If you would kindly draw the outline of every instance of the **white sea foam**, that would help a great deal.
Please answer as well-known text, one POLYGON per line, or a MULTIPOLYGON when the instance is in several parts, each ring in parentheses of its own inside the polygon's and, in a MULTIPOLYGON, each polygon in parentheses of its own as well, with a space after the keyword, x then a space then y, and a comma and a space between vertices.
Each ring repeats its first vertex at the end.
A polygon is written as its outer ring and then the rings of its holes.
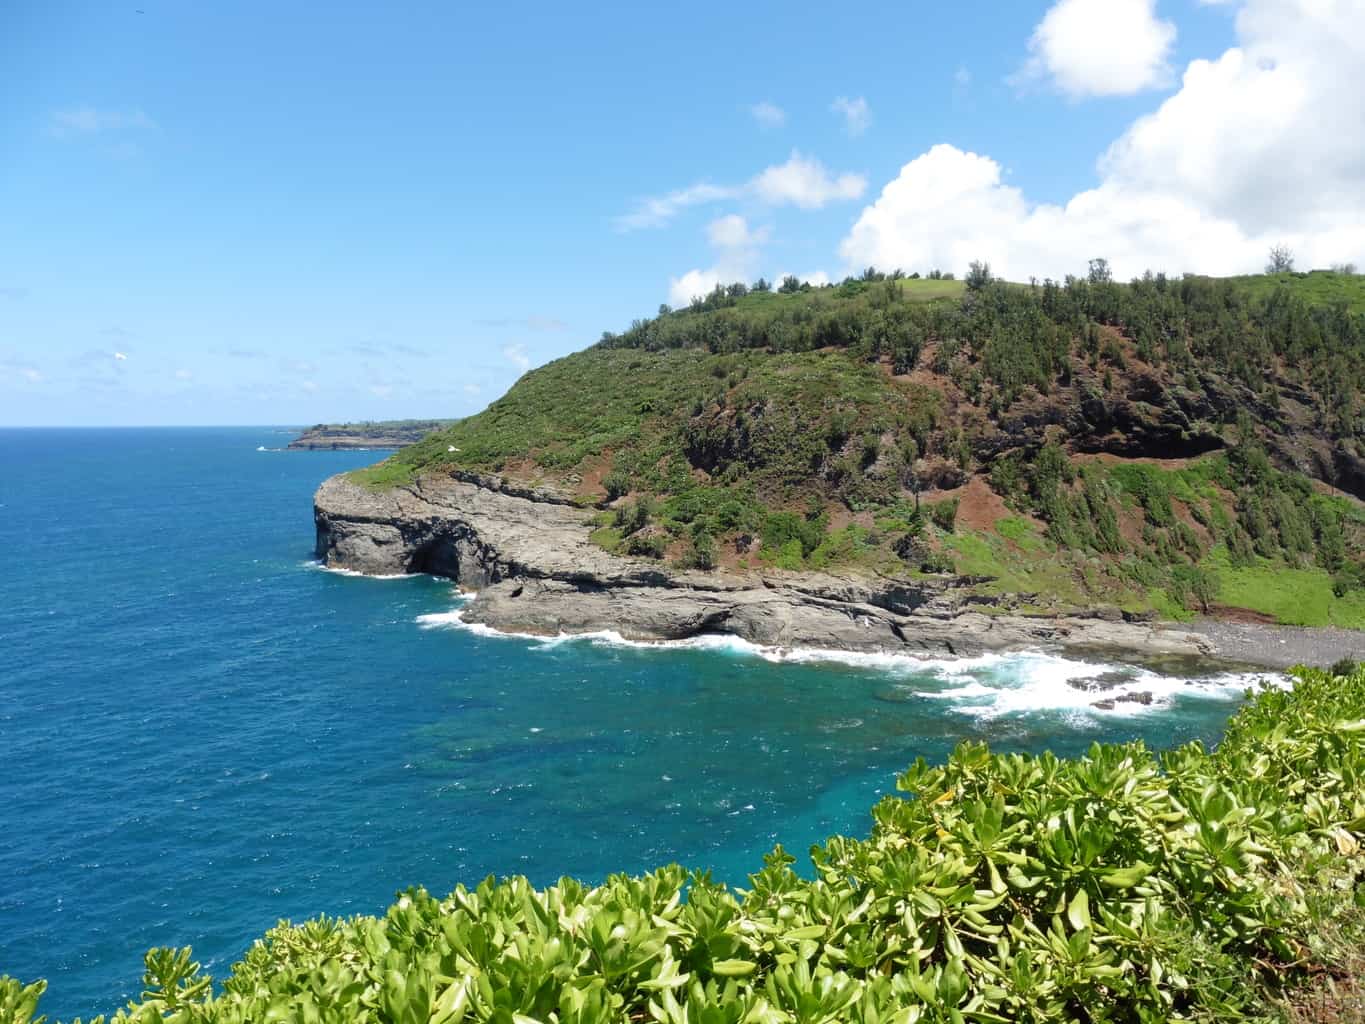
POLYGON ((306 567, 342 576, 379 580, 392 580, 417 578, 425 574, 418 573, 368 574, 345 568, 329 566, 317 560, 310 560, 302 564, 306 567))
POLYGON ((1274 673, 1210 673, 1193 676, 1171 676, 1121 663, 1084 661, 1035 650, 957 658, 925 658, 903 653, 875 653, 807 648, 766 647, 734 636, 706 635, 675 641, 636 641, 610 630, 548 636, 497 630, 484 624, 464 621, 462 608, 417 616, 421 628, 458 628, 482 637, 528 641, 546 650, 570 643, 637 649, 703 650, 741 657, 754 657, 781 664, 840 664, 879 672, 905 681, 894 684, 909 697, 943 701, 951 711, 982 719, 1038 711, 1055 711, 1086 715, 1136 716, 1166 709, 1178 698, 1231 701, 1260 682, 1277 686, 1289 685, 1286 676, 1274 673), (1071 684, 1105 677, 1094 689, 1071 684), (1150 703, 1116 698, 1150 694, 1150 703), (1095 703, 1111 701, 1113 707, 1095 708, 1095 703))
POLYGON ((1148 669, 1113 663, 1079 661, 1036 651, 932 663, 932 674, 945 685, 931 689, 918 684, 912 691, 915 696, 947 702, 951 711, 982 718, 1040 710, 1066 711, 1125 716, 1138 715, 1169 707, 1176 698, 1231 701, 1263 679, 1275 686, 1284 684, 1284 677, 1271 673, 1212 673, 1192 677, 1168 676, 1148 669), (1089 680, 1098 680, 1094 686, 1077 685, 1089 680), (1111 707, 1097 708, 1095 704, 1113 702, 1111 707))

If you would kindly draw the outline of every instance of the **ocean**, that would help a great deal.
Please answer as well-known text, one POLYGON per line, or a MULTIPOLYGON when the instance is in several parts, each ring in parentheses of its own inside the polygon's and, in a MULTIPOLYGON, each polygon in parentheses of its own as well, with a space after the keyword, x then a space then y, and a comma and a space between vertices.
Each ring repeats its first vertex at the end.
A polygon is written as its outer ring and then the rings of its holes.
POLYGON ((1249 680, 1231 676, 1184 681, 1125 666, 1087 664, 1036 653, 955 662, 767 651, 720 640, 651 648, 610 637, 546 641, 491 635, 458 622, 460 597, 448 582, 424 577, 376 580, 323 570, 313 562, 312 491, 328 475, 375 461, 377 453, 280 451, 292 433, 276 428, 0 431, 0 972, 50 982, 40 1010, 57 1019, 111 1011, 139 993, 146 948, 188 945, 217 978, 276 920, 381 912, 401 889, 419 884, 440 895, 489 875, 525 874, 541 885, 567 874, 591 881, 676 861, 741 886, 776 842, 798 855, 833 832, 866 834, 869 808, 916 756, 940 761, 960 739, 985 739, 998 749, 1078 753, 1095 740, 1143 739, 1157 748, 1216 738, 1249 680), (1125 690, 1152 692, 1155 702, 1102 711, 1069 682, 1108 670, 1126 673, 1125 690))

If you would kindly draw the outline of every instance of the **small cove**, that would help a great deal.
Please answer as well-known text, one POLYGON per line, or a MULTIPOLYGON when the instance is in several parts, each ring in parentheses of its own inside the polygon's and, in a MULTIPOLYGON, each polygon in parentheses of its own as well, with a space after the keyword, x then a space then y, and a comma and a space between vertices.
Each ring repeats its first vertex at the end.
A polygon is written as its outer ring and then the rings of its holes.
POLYGON ((0 431, 0 524, 12 540, 0 586, 0 760, 0 806, 5 807, 0 867, 0 971, 50 979, 43 1010, 55 1018, 109 1011, 108 993, 136 996, 146 946, 190 944, 217 977, 276 918, 380 912, 399 888, 421 884, 438 893, 495 874, 524 873, 540 884, 567 873, 589 880, 676 860, 738 885, 777 841, 798 855, 832 831, 865 832, 869 806, 916 756, 939 761, 960 739, 983 739, 1001 749, 1079 753, 1094 740, 1142 739, 1157 747, 1215 738, 1236 704, 1240 681, 1225 677, 1194 686, 1124 667, 1129 690, 1159 693, 1156 703, 1098 711, 1068 681, 1113 668, 1027 654, 952 663, 756 651, 724 641, 652 649, 605 638, 550 642, 482 635, 452 622, 459 603, 449 583, 426 577, 371 581, 311 566, 311 492, 326 475, 373 461, 374 453, 274 451, 290 436, 268 427, 208 430, 0 431))

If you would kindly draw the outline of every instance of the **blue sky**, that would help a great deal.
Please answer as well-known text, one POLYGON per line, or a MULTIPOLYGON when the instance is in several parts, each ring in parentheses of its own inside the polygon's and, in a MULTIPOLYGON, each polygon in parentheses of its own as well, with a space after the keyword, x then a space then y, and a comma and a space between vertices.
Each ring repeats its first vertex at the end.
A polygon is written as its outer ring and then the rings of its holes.
POLYGON ((1120 264, 1204 249, 1180 235, 1161 203, 1190 203, 1209 222, 1207 246, 1258 252, 1268 230, 1309 250, 1355 252, 1356 236, 1322 236, 1320 211, 1267 209, 1253 179, 1231 212, 1196 179, 1165 181, 1159 129, 1119 161, 1104 154, 1146 115, 1166 116, 1190 62, 1270 45, 1254 17, 1294 16, 1295 0, 1211 4, 1185 0, 1102 0, 1131 7, 1131 25, 1094 18, 1094 0, 868 7, 853 13, 796 5, 545 5, 170 3, 154 0, 99 5, 18 1, 0 13, 0 424, 280 423, 469 414, 497 397, 524 369, 581 347, 720 274, 837 276, 868 261, 962 270, 962 246, 974 244, 1015 278, 1079 268, 1113 236, 1120 264), (1078 222, 1065 204, 1108 187, 1126 189, 1139 223, 1078 222), (1117 47, 1098 67, 1086 53, 1117 47), (1153 238, 1129 254, 1126 238, 1153 238))

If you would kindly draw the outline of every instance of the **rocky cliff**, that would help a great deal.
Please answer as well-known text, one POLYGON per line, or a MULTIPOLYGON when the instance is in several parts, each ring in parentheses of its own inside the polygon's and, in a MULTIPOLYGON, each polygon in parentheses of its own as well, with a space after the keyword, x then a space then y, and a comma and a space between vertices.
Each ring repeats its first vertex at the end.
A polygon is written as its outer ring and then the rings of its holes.
POLYGON ((968 591, 961 577, 867 578, 811 573, 676 572, 651 561, 616 557, 589 543, 589 515, 558 494, 519 487, 494 476, 435 474, 384 492, 370 491, 341 474, 326 481, 314 497, 318 556, 327 565, 375 575, 420 572, 445 576, 478 594, 464 611, 464 620, 505 631, 547 635, 612 630, 634 640, 673 640, 705 634, 731 635, 762 645, 970 656, 988 651, 1040 647, 1074 652, 1123 650, 1130 656, 1217 656, 1210 640, 1181 628, 1124 620, 1117 612, 1091 617, 1048 617, 1013 614, 968 591))

